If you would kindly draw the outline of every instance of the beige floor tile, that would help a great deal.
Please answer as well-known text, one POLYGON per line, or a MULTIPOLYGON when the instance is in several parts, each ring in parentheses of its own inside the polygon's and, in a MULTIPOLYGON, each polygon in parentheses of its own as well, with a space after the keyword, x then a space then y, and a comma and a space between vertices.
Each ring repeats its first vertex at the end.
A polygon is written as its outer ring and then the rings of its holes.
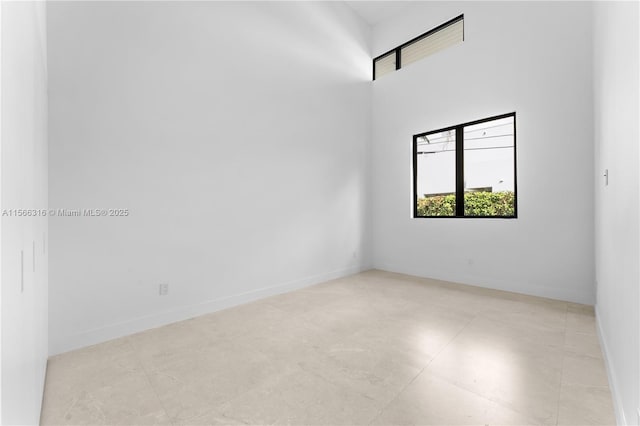
POLYGON ((126 395, 130 388, 139 390, 144 397, 142 403, 145 407, 136 414, 135 407, 123 407, 122 419, 128 411, 134 416, 152 414, 161 408, 134 350, 126 338, 111 341, 52 357, 48 361, 45 393, 43 403, 42 422, 46 424, 80 424, 90 422, 102 424, 118 416, 118 409, 110 405, 119 398, 120 394, 126 395))
POLYGON ((138 425, 171 424, 165 412, 147 378, 143 372, 137 372, 124 377, 120 377, 113 380, 102 380, 99 385, 79 387, 62 395, 49 392, 45 395, 41 424, 46 425, 57 425, 61 424, 76 425, 125 425, 134 424, 138 425))
POLYGON ((475 316, 482 311, 486 309, 488 303, 492 301, 491 297, 472 289, 472 292, 468 291, 464 288, 452 287, 454 288, 447 288, 440 294, 432 299, 431 303, 439 306, 444 309, 453 309, 466 312, 475 316))
POLYGON ((501 321, 480 315, 475 318, 460 332, 455 341, 462 342, 476 346, 492 347, 496 352, 500 352, 510 356, 516 354, 535 359, 541 362, 547 362, 549 368, 561 368, 561 354, 563 350, 565 332, 554 328, 548 328, 532 324, 515 324, 507 321, 509 314, 505 313, 505 320, 501 321))
POLYGON ((496 321, 505 322, 513 326, 519 326, 526 329, 533 328, 542 331, 551 330, 564 331, 566 326, 567 309, 565 303, 551 303, 544 299, 530 297, 531 301, 497 299, 488 302, 484 308, 480 310, 479 314, 496 321))
POLYGON ((562 380, 563 384, 573 385, 608 387, 608 379, 603 359, 572 353, 566 353, 564 358, 563 367, 563 373, 562 380))
POLYGON ((56 393, 63 392, 70 387, 74 388, 89 386, 95 386, 105 381, 110 381, 142 371, 142 367, 133 347, 129 343, 127 337, 103 343, 52 357, 48 360, 47 371, 48 386, 56 393))
MULTIPOLYGON (((294 320, 295 315, 282 308, 288 305, 284 303, 275 303, 282 306, 274 306, 274 301, 279 301, 290 295, 285 294, 224 310, 196 318, 195 321, 213 340, 228 338, 235 338, 253 332, 257 329, 277 329, 284 323, 294 320)), ((291 304, 295 307, 295 302, 291 304)))
POLYGON ((340 281, 323 284, 324 288, 320 290, 313 290, 309 288, 295 291, 271 297, 261 301, 266 304, 290 315, 294 315, 307 312, 312 309, 317 309, 345 298, 346 291, 340 291, 335 288, 345 285, 340 281))
POLYGON ((42 417, 43 424, 170 424, 182 425, 227 424, 366 424, 375 420, 375 424, 556 424, 594 424, 611 422, 612 408, 591 307, 380 271, 370 271, 152 330, 50 358, 42 417))
POLYGON ((596 315, 595 314, 594 306, 575 303, 570 302, 566 302, 567 306, 569 312, 580 313, 588 314, 592 316, 596 315))
POLYGON ((597 335, 596 334, 567 331, 565 335, 565 340, 564 347, 567 352, 598 358, 602 358, 602 353, 597 335))
POLYGON ((490 400, 456 386, 446 381, 429 375, 425 372, 407 387, 394 401, 390 403, 374 421, 373 424, 382 425, 522 425, 534 424, 534 421, 510 409, 490 400))
POLYGON ((371 399, 346 386, 339 386, 313 373, 300 369, 285 375, 274 377, 269 381, 234 399, 223 410, 223 414, 232 416, 251 424, 333 425, 357 425, 368 424, 377 414, 377 404, 371 399))
POLYGON ((241 341, 230 340, 225 342, 220 342, 161 369, 150 372, 150 380, 170 419, 176 423, 200 416, 219 407, 229 400, 249 390, 275 375, 285 374, 288 370, 283 364, 271 364, 267 358, 241 341))
MULTIPOLYGON (((558 398, 561 380, 563 351, 561 346, 554 346, 535 339, 536 335, 529 336, 530 330, 516 328, 480 317, 468 327, 429 364, 426 371, 486 398, 499 402, 508 407, 536 420, 542 424, 553 424, 556 419, 558 398)), ((546 335, 552 336, 551 341, 556 342, 555 331, 537 335, 540 340, 546 335)))
POLYGON ((269 359, 269 364, 273 367, 281 365, 281 371, 293 365, 322 377, 331 382, 341 385, 352 386, 363 394, 379 401, 387 401, 394 397, 430 360, 432 356, 426 355, 423 360, 410 346, 400 344, 384 331, 373 337, 364 331, 378 329, 383 324, 363 329, 355 328, 351 329, 343 328, 341 332, 329 331, 319 326, 305 323, 292 323, 278 333, 256 333, 253 342, 260 353, 269 359))
POLYGON ((613 412, 613 407, 609 388, 605 387, 589 387, 573 385, 563 385, 560 396, 558 425, 563 426, 600 426, 615 425, 616 421, 613 412))
POLYGON ((212 410, 200 416, 176 423, 177 426, 216 426, 229 425, 233 426, 249 424, 243 421, 226 416, 222 414, 216 410, 212 410))
POLYGON ((320 352, 320 356, 309 359, 299 364, 300 368, 338 386, 352 389, 379 404, 387 404, 422 370, 404 361, 399 352, 372 349, 356 342, 348 343, 331 345, 329 350, 320 352))
POLYGON ((246 336, 244 343, 263 356, 271 365, 280 364, 284 366, 303 363, 322 356, 318 349, 327 347, 334 343, 339 338, 336 334, 313 325, 300 321, 292 321, 275 330, 268 330, 258 329, 253 333, 246 336))
POLYGON ((187 357, 211 344, 213 340, 207 333, 206 328, 201 326, 196 320, 187 320, 132 335, 128 339, 140 362, 148 372, 162 368, 187 357))
POLYGON ((585 310, 581 311, 574 309, 570 309, 567 313, 567 323, 566 327, 567 331, 585 333, 592 334, 596 334, 596 326, 595 317, 593 313, 585 310))

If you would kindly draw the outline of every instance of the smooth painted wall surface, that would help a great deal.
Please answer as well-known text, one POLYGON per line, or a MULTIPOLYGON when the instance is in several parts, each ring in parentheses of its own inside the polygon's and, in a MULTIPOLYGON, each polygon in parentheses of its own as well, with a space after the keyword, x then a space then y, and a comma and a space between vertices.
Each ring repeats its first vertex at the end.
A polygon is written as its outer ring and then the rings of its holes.
POLYGON ((17 216, 47 209, 47 86, 46 53, 46 6, 44 2, 3 2, 1 6, 1 152, 1 248, 0 329, 1 339, 0 366, 1 376, 0 423, 4 425, 38 424, 43 391, 48 350, 47 345, 47 221, 47 216, 17 216))
POLYGON ((594 303, 593 177, 591 5, 579 2, 428 2, 417 4, 405 14, 375 26, 372 33, 373 55, 377 56, 463 13, 465 20, 465 41, 376 80, 373 84, 372 196, 373 200, 373 261, 376 268, 434 278, 584 303, 594 303), (412 219, 412 135, 512 111, 516 111, 518 219, 412 219))
POLYGON ((639 159, 640 132, 639 83, 640 74, 639 59, 639 7, 637 2, 597 2, 594 7, 594 126, 596 159, 595 178, 597 313, 603 347, 606 353, 618 424, 637 425, 640 405, 640 343, 639 262, 640 258, 639 159), (604 170, 608 170, 609 182, 605 185, 604 170))
POLYGON ((370 266, 369 247, 368 153, 371 128, 369 28, 344 3, 212 2, 52 2, 48 15, 50 91, 50 205, 57 209, 129 209, 127 217, 57 217, 51 219, 50 324, 52 354, 361 270, 370 266), (158 296, 160 282, 169 284, 168 296, 158 296))

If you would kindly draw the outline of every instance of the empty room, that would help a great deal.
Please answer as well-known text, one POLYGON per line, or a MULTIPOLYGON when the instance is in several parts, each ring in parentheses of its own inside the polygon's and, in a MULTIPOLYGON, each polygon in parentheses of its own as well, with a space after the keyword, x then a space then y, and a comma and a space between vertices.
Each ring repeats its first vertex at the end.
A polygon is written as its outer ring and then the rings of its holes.
POLYGON ((6 425, 640 425, 640 3, 631 1, 0 1, 0 212, 0 424, 6 425))

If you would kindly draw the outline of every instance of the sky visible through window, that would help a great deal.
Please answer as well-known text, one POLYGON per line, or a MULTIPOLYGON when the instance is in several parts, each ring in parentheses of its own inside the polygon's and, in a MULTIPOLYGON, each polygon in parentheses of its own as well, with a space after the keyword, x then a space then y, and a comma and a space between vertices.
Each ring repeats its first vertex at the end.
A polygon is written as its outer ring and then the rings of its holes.
MULTIPOLYGON (((513 116, 464 127, 464 174, 465 192, 474 191, 485 191, 492 192, 515 191, 513 116)), ((419 137, 417 143, 417 171, 417 192, 419 197, 450 194, 454 194, 456 187, 456 129, 452 129, 419 137)))

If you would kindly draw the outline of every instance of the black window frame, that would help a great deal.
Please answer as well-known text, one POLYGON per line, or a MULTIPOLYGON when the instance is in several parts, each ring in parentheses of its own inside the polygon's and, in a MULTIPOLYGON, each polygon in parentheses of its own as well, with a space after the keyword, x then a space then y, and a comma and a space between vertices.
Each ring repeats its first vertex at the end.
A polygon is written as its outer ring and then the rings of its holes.
MULTIPOLYGON (((464 14, 461 14, 448 21, 398 46, 376 57, 372 60, 373 80, 376 81, 376 61, 391 54, 395 53, 395 70, 399 70, 402 66, 401 55, 401 50, 406 47, 412 44, 430 36, 435 33, 443 29, 460 21, 464 21, 464 14)), ((463 25, 463 37, 462 42, 465 39, 464 24, 463 25)))
POLYGON ((443 128, 420 133, 413 135, 413 147, 412 151, 413 161, 413 218, 420 219, 442 218, 449 219, 476 219, 480 218, 497 219, 518 219, 517 168, 517 147, 516 124, 516 111, 513 112, 494 116, 443 128), (513 139, 514 189, 514 214, 511 216, 464 216, 464 128, 466 127, 509 117, 513 117, 513 139), (417 203, 418 199, 417 188, 417 172, 418 166, 417 162, 418 154, 417 146, 419 138, 430 134, 443 132, 455 130, 456 138, 456 211, 454 216, 419 216, 417 203))

